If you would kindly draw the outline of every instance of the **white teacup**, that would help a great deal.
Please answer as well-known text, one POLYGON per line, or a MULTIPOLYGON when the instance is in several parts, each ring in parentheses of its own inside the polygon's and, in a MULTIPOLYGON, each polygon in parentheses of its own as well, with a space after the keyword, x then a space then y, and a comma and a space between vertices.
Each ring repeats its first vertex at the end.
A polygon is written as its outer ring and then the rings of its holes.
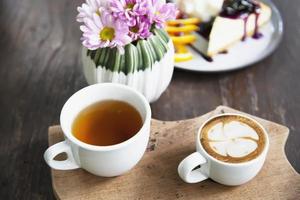
POLYGON ((196 151, 181 161, 178 167, 178 171, 179 175, 185 182, 190 183, 195 183, 203 181, 209 178, 217 182, 225 185, 234 186, 243 184, 254 178, 261 169, 264 163, 269 147, 269 140, 268 135, 265 129, 255 120, 244 115, 228 113, 214 116, 204 122, 200 128, 197 133, 196 140, 196 151), (230 163, 221 161, 215 158, 206 152, 200 141, 200 137, 201 131, 205 125, 213 119, 225 115, 235 115, 243 117, 249 119, 262 129, 265 137, 265 143, 263 151, 255 158, 249 161, 237 163, 230 163))
POLYGON ((70 97, 63 107, 60 116, 60 123, 64 134, 65 140, 49 147, 44 154, 44 159, 51 168, 59 170, 67 170, 79 168, 82 168, 91 173, 99 176, 110 177, 121 175, 134 167, 143 155, 146 149, 149 138, 150 132, 151 110, 148 101, 140 93, 129 87, 123 85, 111 83, 102 83, 86 87, 80 90, 70 97), (78 113, 91 104, 104 100, 112 100, 110 99, 123 101, 129 103, 137 109, 141 116, 143 121, 143 125, 139 132, 129 139, 119 144, 108 146, 97 146, 88 144, 81 141, 74 137, 71 131, 73 122, 78 113), (67 159, 62 161, 54 160, 55 156, 62 153, 67 153, 67 159))

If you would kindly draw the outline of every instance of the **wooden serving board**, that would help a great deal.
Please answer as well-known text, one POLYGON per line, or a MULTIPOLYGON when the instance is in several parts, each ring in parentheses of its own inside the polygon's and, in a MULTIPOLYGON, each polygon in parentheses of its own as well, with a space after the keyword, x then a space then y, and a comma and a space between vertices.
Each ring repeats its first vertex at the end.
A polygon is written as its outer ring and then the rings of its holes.
MULTIPOLYGON (((195 151, 195 134, 200 125, 208 118, 216 114, 229 112, 238 113, 238 111, 222 106, 218 106, 215 110, 197 118, 180 121, 168 122, 152 120, 151 137, 147 151, 140 162, 129 172, 121 176, 113 178, 104 178, 95 176, 81 169, 65 171, 52 170, 52 181, 54 193, 58 199, 67 200, 88 199, 86 200, 113 199, 131 200, 140 199, 227 199, 262 199, 266 200, 281 199, 300 199, 300 175, 292 168, 287 159, 284 152, 284 147, 289 132, 288 128, 278 124, 255 117, 268 131, 270 138, 270 149, 264 166, 260 173, 252 180, 244 185, 233 187, 224 186, 210 180, 195 184, 188 184, 183 182, 179 177, 177 173, 177 167, 180 161, 188 155, 195 151)), ((60 126, 53 126, 49 128, 49 146, 64 139, 60 126)))

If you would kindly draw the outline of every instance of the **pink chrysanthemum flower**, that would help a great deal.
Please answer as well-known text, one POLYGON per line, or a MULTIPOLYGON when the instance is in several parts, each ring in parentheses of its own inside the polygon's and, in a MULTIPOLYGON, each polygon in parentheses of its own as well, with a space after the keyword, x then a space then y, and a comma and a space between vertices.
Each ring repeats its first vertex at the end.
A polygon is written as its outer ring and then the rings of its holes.
POLYGON ((84 25, 81 25, 80 28, 83 32, 83 35, 81 39, 84 46, 91 50, 94 50, 98 48, 112 47, 117 47, 121 53, 125 52, 123 47, 132 41, 128 35, 129 30, 127 24, 120 20, 113 17, 109 12, 103 11, 100 16, 94 12, 92 19, 88 18, 84 18, 84 25))
POLYGON ((100 15, 100 11, 105 7, 108 5, 107 0, 86 0, 86 3, 83 3, 81 7, 77 7, 77 9, 79 13, 76 18, 78 22, 84 22, 84 18, 93 18, 93 14, 96 13, 99 15, 100 15))
POLYGON ((152 10, 150 11, 151 15, 150 13, 151 22, 152 20, 154 22, 156 27, 159 28, 163 28, 164 24, 167 20, 174 19, 176 18, 177 10, 175 4, 171 3, 163 3, 162 1, 158 0, 151 0, 152 4, 152 10))
POLYGON ((166 20, 175 18, 176 12, 177 11, 173 3, 166 4, 159 0, 86 0, 78 10, 77 21, 84 24, 79 27, 83 31, 83 35, 81 39, 84 46, 91 50, 108 47, 112 48, 117 47, 122 53, 124 50, 124 46, 133 41, 141 39, 147 39, 152 34, 151 31, 152 27, 162 28, 166 20))
POLYGON ((151 28, 151 24, 149 20, 146 16, 140 16, 136 18, 136 25, 129 28, 129 35, 132 39, 134 41, 140 39, 145 39, 149 37, 152 34, 150 30, 151 28))
POLYGON ((110 0, 110 8, 113 13, 114 17, 118 18, 122 20, 126 21, 129 26, 135 26, 136 24, 136 16, 146 15, 149 9, 148 7, 149 5, 149 0, 110 0))

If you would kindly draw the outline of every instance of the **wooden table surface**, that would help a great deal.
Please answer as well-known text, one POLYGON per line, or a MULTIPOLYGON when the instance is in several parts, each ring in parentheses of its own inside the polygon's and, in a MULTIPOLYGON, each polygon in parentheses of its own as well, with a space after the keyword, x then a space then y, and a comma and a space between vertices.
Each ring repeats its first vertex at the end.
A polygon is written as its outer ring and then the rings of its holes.
MULTIPOLYGON (((76 8, 83 1, 57 0, 0 0, 0 96, 0 157, 0 199, 53 199, 49 168, 43 160, 43 153, 47 147, 47 130, 48 126, 59 123, 60 110, 70 95, 87 85, 82 74, 80 56, 80 33, 78 24, 75 22, 76 8)), ((285 149, 288 159, 297 171, 300 172, 300 47, 300 3, 295 0, 274 0, 282 14, 285 24, 285 34, 282 42, 274 54, 263 61, 246 69, 228 73, 212 74, 205 74, 176 70, 171 83, 167 90, 158 101, 152 104, 153 117, 162 120, 174 120, 190 118, 201 115, 222 104, 286 125, 290 128, 290 135, 285 149)))

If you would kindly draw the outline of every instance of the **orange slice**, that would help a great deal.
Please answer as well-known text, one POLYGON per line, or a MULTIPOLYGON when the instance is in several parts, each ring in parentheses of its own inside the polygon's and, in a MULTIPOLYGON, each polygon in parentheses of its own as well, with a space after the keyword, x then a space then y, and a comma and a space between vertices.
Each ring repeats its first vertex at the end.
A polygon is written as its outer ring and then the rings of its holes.
POLYGON ((182 62, 190 60, 193 58, 192 54, 189 52, 185 53, 175 53, 174 58, 175 62, 182 62))
POLYGON ((181 36, 171 36, 171 38, 173 42, 175 45, 180 44, 180 45, 184 44, 188 44, 192 43, 196 41, 196 37, 193 35, 183 35, 181 36))
POLYGON ((186 25, 182 26, 177 26, 179 27, 173 26, 166 26, 166 31, 169 33, 188 33, 190 32, 199 30, 199 27, 195 25, 186 25))
POLYGON ((192 17, 194 18, 178 19, 167 21, 167 25, 173 26, 183 24, 183 25, 198 24, 201 22, 199 18, 198 18, 192 17))
POLYGON ((177 45, 173 46, 175 47, 175 53, 187 53, 188 52, 188 48, 187 50, 186 45, 177 45))

